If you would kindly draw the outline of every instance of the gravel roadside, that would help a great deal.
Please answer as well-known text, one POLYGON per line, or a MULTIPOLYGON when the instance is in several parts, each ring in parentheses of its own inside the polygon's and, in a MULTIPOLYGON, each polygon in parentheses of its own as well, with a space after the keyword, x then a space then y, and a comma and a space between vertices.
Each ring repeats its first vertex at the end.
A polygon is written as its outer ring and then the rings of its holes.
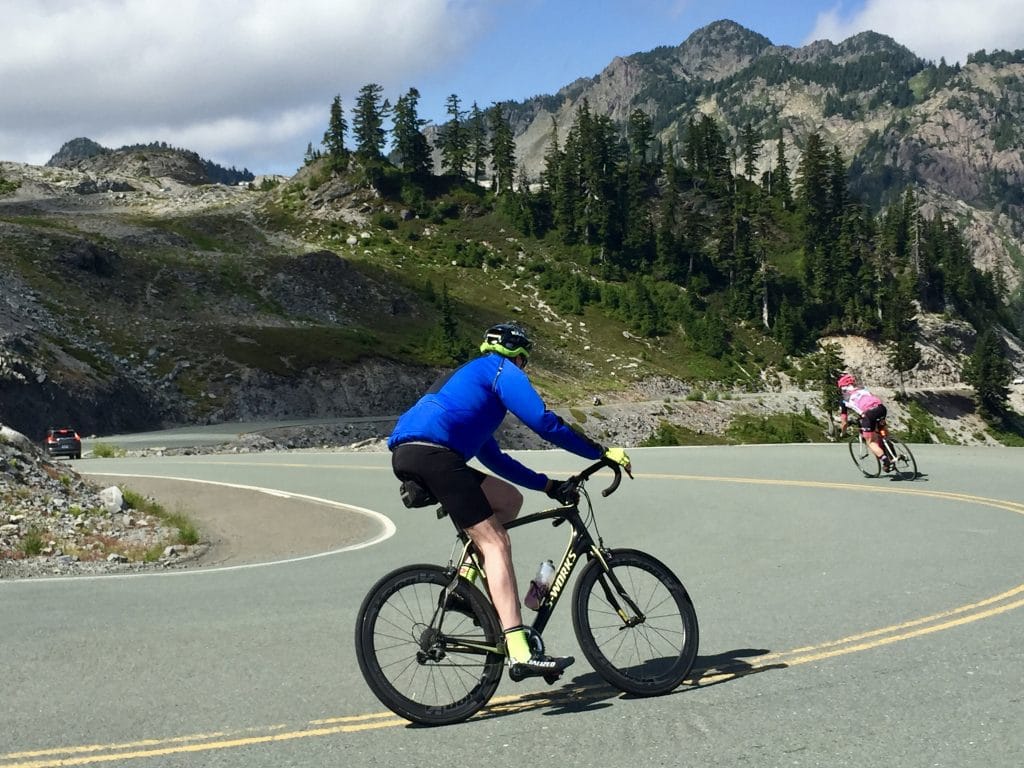
POLYGON ((50 458, 23 435, 0 425, 0 579, 151 572, 172 569, 235 566, 313 555, 349 546, 372 538, 380 532, 380 524, 368 516, 343 506, 211 483, 136 477, 90 475, 87 469, 102 470, 102 461, 74 465, 50 458), (114 487, 156 501, 168 514, 186 518, 200 533, 200 542, 187 546, 176 542, 178 529, 161 517, 125 506, 112 509, 105 491, 114 487))

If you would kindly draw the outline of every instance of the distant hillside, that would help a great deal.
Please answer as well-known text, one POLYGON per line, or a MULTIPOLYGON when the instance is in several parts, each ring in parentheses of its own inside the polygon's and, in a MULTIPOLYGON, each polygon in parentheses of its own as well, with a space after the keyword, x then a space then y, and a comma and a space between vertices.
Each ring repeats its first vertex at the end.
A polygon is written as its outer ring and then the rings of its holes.
POLYGON ((169 178, 182 183, 192 185, 218 183, 230 185, 253 181, 256 176, 247 169, 225 168, 201 157, 193 151, 171 147, 164 142, 156 142, 124 146, 118 149, 109 149, 88 138, 76 138, 64 144, 58 152, 45 163, 49 167, 60 167, 107 175, 119 173, 126 176, 148 176, 156 178, 169 178))
POLYGON ((819 41, 800 48, 773 45, 767 38, 730 21, 719 21, 693 32, 683 43, 615 59, 600 74, 567 85, 556 93, 506 105, 515 133, 516 157, 530 179, 540 179, 554 134, 563 143, 579 110, 586 105, 592 114, 607 116, 624 136, 631 114, 637 109, 648 115, 661 148, 680 147, 691 119, 707 114, 719 121, 736 145, 747 126, 763 144, 755 165, 758 177, 778 165, 773 146, 780 135, 786 140, 789 168, 794 171, 811 132, 842 149, 852 190, 878 209, 898 199, 911 187, 927 211, 947 214, 965 228, 975 263, 988 272, 999 271, 1024 319, 1024 297, 1020 294, 1024 257, 1024 51, 975 53, 963 67, 925 61, 889 37, 866 31, 839 43, 819 41))
POLYGON ((961 70, 925 63, 887 37, 866 33, 842 42, 787 49, 727 21, 701 29, 683 44, 615 60, 601 76, 569 85, 557 96, 490 111, 487 165, 500 165, 499 183, 483 188, 468 173, 432 174, 416 130, 406 133, 408 158, 388 157, 372 142, 354 150, 337 141, 327 155, 313 151, 293 178, 253 184, 210 183, 210 170, 196 154, 158 144, 109 150, 86 138, 69 142, 46 168, 0 161, 0 417, 33 435, 52 422, 108 433, 172 423, 394 415, 440 373, 472 355, 487 324, 514 316, 533 330, 538 344, 529 369, 544 393, 604 439, 682 439, 679 402, 727 399, 801 391, 806 414, 777 414, 787 425, 739 425, 734 436, 823 434, 819 413, 835 395, 833 370, 850 365, 876 386, 907 390, 898 424, 918 437, 944 439, 935 418, 957 419, 956 441, 1019 440, 1024 426, 1008 413, 987 437, 970 399, 978 370, 991 411, 1003 416, 1003 393, 1024 368, 1021 338, 1019 203, 983 173, 995 163, 1003 181, 1016 179, 1016 124, 995 116, 1015 113, 1015 56, 978 57, 961 70), (522 179, 506 149, 535 131, 546 136, 539 177, 522 179), (642 428, 586 410, 595 396, 607 405, 648 401, 642 428), (991 115, 982 82, 1002 95, 991 115))

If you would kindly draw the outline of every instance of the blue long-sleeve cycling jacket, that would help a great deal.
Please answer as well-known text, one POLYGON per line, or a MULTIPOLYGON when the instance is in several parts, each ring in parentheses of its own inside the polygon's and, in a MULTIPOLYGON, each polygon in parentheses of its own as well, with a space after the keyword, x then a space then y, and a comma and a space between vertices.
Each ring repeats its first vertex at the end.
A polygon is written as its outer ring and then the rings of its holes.
POLYGON ((566 425, 560 417, 548 410, 524 372, 510 360, 498 354, 490 353, 465 364, 440 381, 401 416, 388 440, 389 450, 404 442, 421 441, 441 445, 458 453, 467 461, 475 457, 490 470, 512 482, 532 490, 543 490, 548 478, 532 470, 501 451, 493 435, 509 411, 546 441, 585 458, 596 459, 602 455, 603 447, 566 425))

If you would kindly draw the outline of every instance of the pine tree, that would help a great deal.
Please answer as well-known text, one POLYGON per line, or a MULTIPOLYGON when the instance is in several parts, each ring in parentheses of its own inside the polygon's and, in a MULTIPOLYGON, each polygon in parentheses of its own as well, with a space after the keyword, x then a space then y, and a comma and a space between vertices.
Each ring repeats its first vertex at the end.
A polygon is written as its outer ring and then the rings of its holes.
POLYGON ((743 175, 749 180, 753 180, 756 173, 756 169, 761 149, 761 141, 760 137, 753 127, 749 120, 744 126, 741 135, 741 140, 742 154, 744 165, 743 175))
POLYGON ((489 154, 489 145, 485 114, 474 101, 470 111, 470 116, 467 122, 467 144, 469 164, 471 168, 472 179, 475 184, 479 183, 485 174, 487 161, 489 154))
POLYGON ((494 172, 494 189, 496 193, 512 190, 516 165, 514 137, 511 126, 500 104, 496 103, 488 110, 491 138, 491 155, 494 172))
POLYGON ((836 383, 840 375, 846 368, 840 349, 837 345, 829 343, 822 345, 820 353, 816 357, 814 362, 821 400, 820 405, 829 418, 829 430, 831 434, 834 423, 833 415, 839 411, 841 403, 841 397, 836 383))
POLYGON ((443 170, 450 174, 464 178, 469 148, 467 131, 463 123, 463 113, 460 107, 460 98, 455 94, 450 94, 446 101, 446 111, 449 116, 449 120, 440 127, 438 147, 441 153, 441 163, 443 170))
MULTIPOLYGON (((347 123, 345 118, 340 95, 336 95, 331 105, 329 123, 322 142, 327 151, 327 156, 335 166, 340 163, 346 155, 345 142, 345 135, 347 131, 347 123)), ((312 154, 312 145, 310 145, 308 154, 312 154)))
POLYGON ((1011 366, 1006 357, 1002 342, 992 329, 985 329, 976 340, 975 348, 963 371, 964 379, 975 389, 975 399, 981 414, 988 422, 994 422, 1004 418, 1008 409, 1009 385, 1011 374, 1011 366))
POLYGON ((635 109, 628 118, 627 128, 631 157, 634 163, 642 167, 647 163, 647 155, 654 138, 651 119, 642 109, 635 109))
POLYGON ((391 110, 389 102, 382 98, 383 88, 377 84, 367 84, 361 88, 357 98, 353 120, 353 130, 356 143, 356 151, 365 157, 376 158, 382 157, 386 136, 384 128, 384 120, 391 110))
POLYGON ((833 241, 830 235, 831 224, 830 187, 830 168, 827 153, 819 133, 813 132, 808 136, 797 174, 799 183, 798 206, 803 226, 804 280, 812 299, 819 304, 826 305, 832 296, 833 265, 831 255, 833 241))
POLYGON ((792 187, 789 175, 788 163, 786 159, 784 135, 780 128, 777 144, 775 169, 771 176, 770 194, 781 202, 784 210, 792 210, 793 206, 792 187))
POLYGON ((304 165, 309 165, 321 158, 321 153, 313 147, 312 142, 308 142, 304 157, 304 165))
POLYGON ((901 281, 894 280, 883 305, 883 332, 889 341, 888 358, 889 363, 898 374, 901 392, 905 394, 904 373, 913 369, 921 360, 921 353, 915 342, 918 329, 910 287, 901 281))
POLYGON ((395 104, 393 129, 394 147, 404 170, 414 175, 424 176, 430 173, 431 168, 429 143, 422 132, 422 128, 426 121, 418 117, 417 108, 420 95, 417 89, 412 88, 403 96, 399 97, 395 104))

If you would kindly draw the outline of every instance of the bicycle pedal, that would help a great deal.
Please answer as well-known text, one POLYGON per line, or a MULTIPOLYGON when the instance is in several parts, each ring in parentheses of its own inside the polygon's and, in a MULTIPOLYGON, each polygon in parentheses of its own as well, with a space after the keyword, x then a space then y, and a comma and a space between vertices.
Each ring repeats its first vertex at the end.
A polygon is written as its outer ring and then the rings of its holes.
POLYGON ((552 685, 558 681, 562 676, 562 671, 556 674, 552 674, 544 675, 543 678, 547 684, 552 685))

